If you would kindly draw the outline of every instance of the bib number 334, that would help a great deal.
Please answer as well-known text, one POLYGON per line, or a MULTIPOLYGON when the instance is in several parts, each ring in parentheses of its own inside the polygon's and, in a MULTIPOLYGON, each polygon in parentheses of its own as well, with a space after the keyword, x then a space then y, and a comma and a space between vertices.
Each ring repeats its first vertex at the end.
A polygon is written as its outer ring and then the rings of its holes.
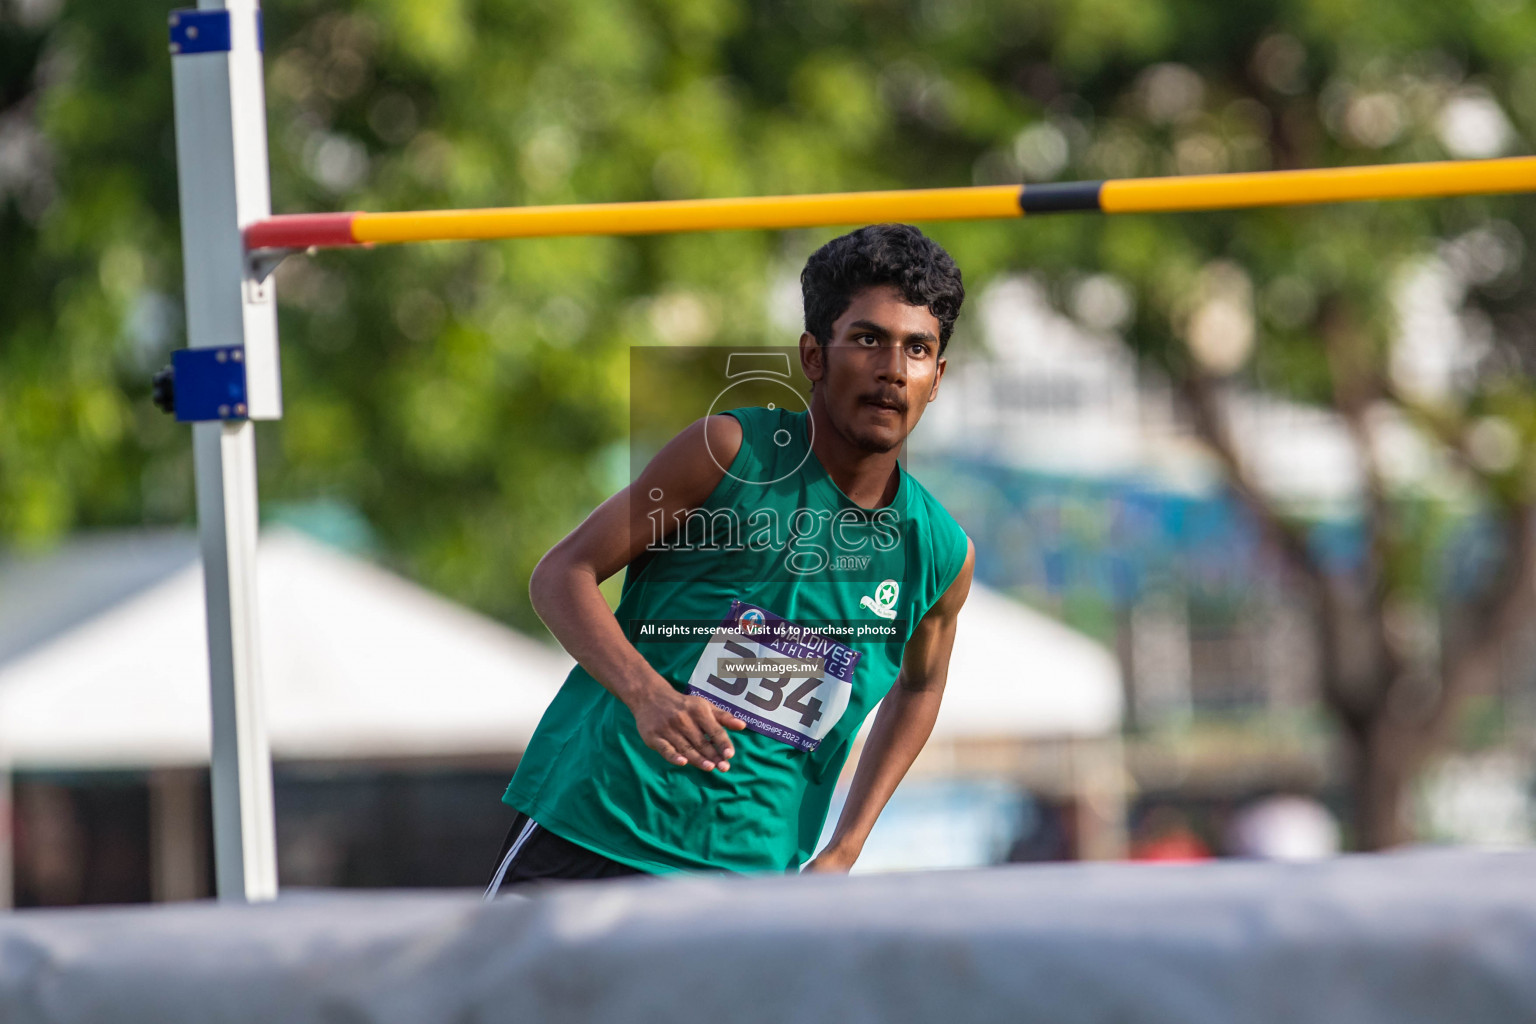
POLYGON ((735 599, 724 622, 717 628, 690 675, 689 691, 708 700, 744 721, 749 729, 805 751, 814 751, 845 712, 851 695, 853 672, 862 654, 754 605, 735 599))

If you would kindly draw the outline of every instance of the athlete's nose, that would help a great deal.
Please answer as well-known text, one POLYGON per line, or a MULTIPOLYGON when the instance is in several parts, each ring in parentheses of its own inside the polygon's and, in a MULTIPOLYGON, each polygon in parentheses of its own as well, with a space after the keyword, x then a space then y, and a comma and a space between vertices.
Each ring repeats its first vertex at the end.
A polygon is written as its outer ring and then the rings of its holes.
POLYGON ((905 352, 900 345, 886 345, 881 347, 876 366, 877 381, 893 383, 898 386, 904 386, 906 382, 905 363, 905 352))

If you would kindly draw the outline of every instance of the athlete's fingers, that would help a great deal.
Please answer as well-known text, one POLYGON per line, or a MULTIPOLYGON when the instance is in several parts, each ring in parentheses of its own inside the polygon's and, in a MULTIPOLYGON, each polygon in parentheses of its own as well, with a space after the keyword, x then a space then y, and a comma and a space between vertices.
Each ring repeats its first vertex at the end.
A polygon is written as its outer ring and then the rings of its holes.
POLYGON ((688 758, 682 754, 665 739, 658 736, 649 745, 669 762, 677 766, 687 766, 688 758))
POLYGON ((679 738, 674 740, 674 745, 685 758, 684 764, 693 766, 705 771, 713 770, 713 762, 693 745, 685 742, 679 738))
POLYGON ((726 711, 715 706, 710 705, 714 718, 728 729, 739 731, 746 728, 745 722, 726 711))
POLYGON ((701 741, 691 736, 678 727, 674 727, 669 740, 679 753, 686 757, 687 762, 706 771, 714 770, 714 760, 703 752, 701 748, 701 741))
POLYGON ((718 720, 713 705, 706 704, 706 707, 697 709, 698 717, 698 723, 715 750, 724 758, 728 759, 734 755, 734 750, 728 736, 718 720))
POLYGON ((685 703, 682 714, 677 721, 677 728, 685 733, 692 744, 709 759, 718 760, 725 752, 726 744, 718 743, 712 734, 709 726, 713 718, 705 711, 710 705, 700 698, 691 698, 685 703))
POLYGON ((733 745, 718 721, 715 713, 716 709, 712 703, 702 699, 690 703, 688 709, 694 725, 699 729, 702 737, 700 742, 706 743, 718 757, 719 767, 727 767, 729 759, 734 755, 733 745))

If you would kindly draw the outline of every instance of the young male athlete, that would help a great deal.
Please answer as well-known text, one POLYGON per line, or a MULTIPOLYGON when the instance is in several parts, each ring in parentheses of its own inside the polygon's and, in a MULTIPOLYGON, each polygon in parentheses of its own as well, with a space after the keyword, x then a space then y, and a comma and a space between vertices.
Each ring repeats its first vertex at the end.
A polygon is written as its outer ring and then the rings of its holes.
POLYGON ((837 779, 863 720, 882 699, 833 837, 805 870, 848 871, 875 821, 929 735, 940 706, 958 615, 971 583, 975 549, 953 518, 898 462, 899 449, 937 393, 947 363, 943 354, 964 298, 961 275, 948 253, 913 227, 889 224, 863 228, 828 242, 810 258, 801 276, 806 320, 798 355, 812 389, 807 409, 794 413, 774 403, 704 417, 673 438, 629 486, 601 505, 542 559, 531 578, 531 600, 545 624, 578 662, 543 717, 503 799, 519 811, 501 850, 487 896, 512 883, 696 870, 783 872, 799 868, 814 854, 837 779), (628 567, 617 612, 610 611, 598 583, 628 567))

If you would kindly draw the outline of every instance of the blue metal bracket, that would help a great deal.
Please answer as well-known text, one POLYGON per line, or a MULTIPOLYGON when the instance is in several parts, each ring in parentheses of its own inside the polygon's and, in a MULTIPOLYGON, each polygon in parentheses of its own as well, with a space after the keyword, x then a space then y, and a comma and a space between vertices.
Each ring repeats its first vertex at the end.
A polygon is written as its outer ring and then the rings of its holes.
POLYGON ((202 422, 218 420, 244 420, 248 416, 244 350, 242 346, 179 349, 173 353, 175 418, 182 422, 202 422))
POLYGON ((226 52, 231 49, 230 13, 223 9, 184 9, 175 11, 169 15, 170 35, 170 50, 172 54, 185 54, 226 52))

